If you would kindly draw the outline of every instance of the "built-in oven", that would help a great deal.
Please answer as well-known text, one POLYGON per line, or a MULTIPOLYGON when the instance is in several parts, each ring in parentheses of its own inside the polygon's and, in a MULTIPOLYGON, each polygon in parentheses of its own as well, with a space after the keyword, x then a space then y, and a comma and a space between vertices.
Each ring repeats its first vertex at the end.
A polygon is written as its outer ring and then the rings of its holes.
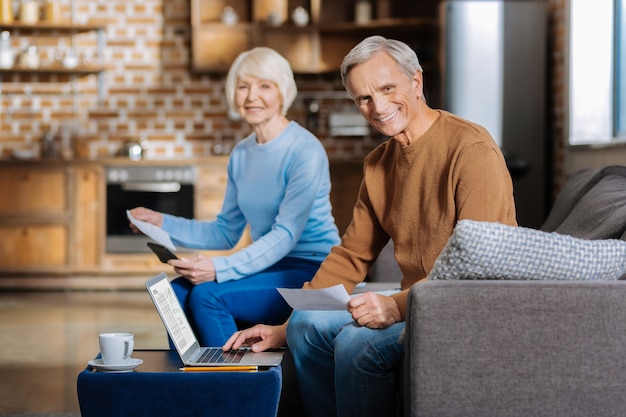
POLYGON ((146 236, 133 233, 129 226, 126 210, 141 206, 149 208, 157 211, 190 218, 194 218, 194 186, 196 175, 195 166, 110 166, 106 168, 106 252, 111 253, 136 253, 151 252, 146 244, 149 240, 146 236))

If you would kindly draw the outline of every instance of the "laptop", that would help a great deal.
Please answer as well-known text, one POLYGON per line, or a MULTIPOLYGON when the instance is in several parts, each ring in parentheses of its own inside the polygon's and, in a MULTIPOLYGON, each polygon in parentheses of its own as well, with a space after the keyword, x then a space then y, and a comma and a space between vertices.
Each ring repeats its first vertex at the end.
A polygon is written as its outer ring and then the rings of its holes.
POLYGON ((224 352, 221 347, 201 347, 193 331, 178 299, 175 294, 168 277, 165 273, 160 273, 146 282, 146 286, 151 298, 180 357, 185 366, 222 366, 226 365, 257 366, 275 366, 281 363, 284 351, 253 352, 248 349, 243 349, 224 352))

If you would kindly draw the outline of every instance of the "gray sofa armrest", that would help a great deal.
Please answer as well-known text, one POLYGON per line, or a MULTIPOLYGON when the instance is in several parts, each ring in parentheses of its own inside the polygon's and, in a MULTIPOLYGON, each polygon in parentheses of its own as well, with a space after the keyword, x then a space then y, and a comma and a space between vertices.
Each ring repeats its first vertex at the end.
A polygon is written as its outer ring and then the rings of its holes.
POLYGON ((626 281, 585 282, 581 281, 483 281, 433 281, 415 285, 410 291, 407 318, 404 385, 405 415, 425 417, 464 417, 471 416, 492 417, 547 416, 587 417, 622 416, 626 410, 626 281))

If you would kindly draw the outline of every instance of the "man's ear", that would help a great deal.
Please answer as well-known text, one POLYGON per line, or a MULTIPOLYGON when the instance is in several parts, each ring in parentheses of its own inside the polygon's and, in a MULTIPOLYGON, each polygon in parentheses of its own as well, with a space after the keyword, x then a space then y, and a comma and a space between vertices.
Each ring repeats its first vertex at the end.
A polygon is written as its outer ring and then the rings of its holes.
POLYGON ((413 76, 412 82, 414 86, 416 93, 417 98, 421 98, 423 95, 423 72, 419 70, 416 70, 413 76))

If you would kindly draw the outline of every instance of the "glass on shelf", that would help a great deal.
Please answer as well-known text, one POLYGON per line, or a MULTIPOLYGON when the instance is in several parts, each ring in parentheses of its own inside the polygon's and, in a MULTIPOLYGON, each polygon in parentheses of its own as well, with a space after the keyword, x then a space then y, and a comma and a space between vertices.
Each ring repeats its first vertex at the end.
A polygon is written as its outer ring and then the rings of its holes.
POLYGON ((305 26, 309 23, 309 14, 305 8, 300 6, 296 7, 292 13, 292 20, 296 26, 304 27, 305 26))
POLYGON ((64 55, 62 59, 62 64, 65 68, 69 69, 73 69, 77 67, 79 63, 79 57, 78 55, 74 49, 69 49, 64 55))
POLYGON ((3 31, 0 35, 0 68, 4 69, 8 69, 13 67, 15 58, 15 53, 11 43, 11 35, 9 31, 3 31))
POLYGON ((31 45, 24 50, 20 56, 19 63, 21 67, 29 69, 38 69, 40 66, 40 59, 39 52, 36 46, 31 45))
POLYGON ((232 7, 228 6, 226 6, 223 10, 221 16, 221 20, 225 25, 232 26, 236 24, 238 22, 239 18, 236 12, 232 7))

